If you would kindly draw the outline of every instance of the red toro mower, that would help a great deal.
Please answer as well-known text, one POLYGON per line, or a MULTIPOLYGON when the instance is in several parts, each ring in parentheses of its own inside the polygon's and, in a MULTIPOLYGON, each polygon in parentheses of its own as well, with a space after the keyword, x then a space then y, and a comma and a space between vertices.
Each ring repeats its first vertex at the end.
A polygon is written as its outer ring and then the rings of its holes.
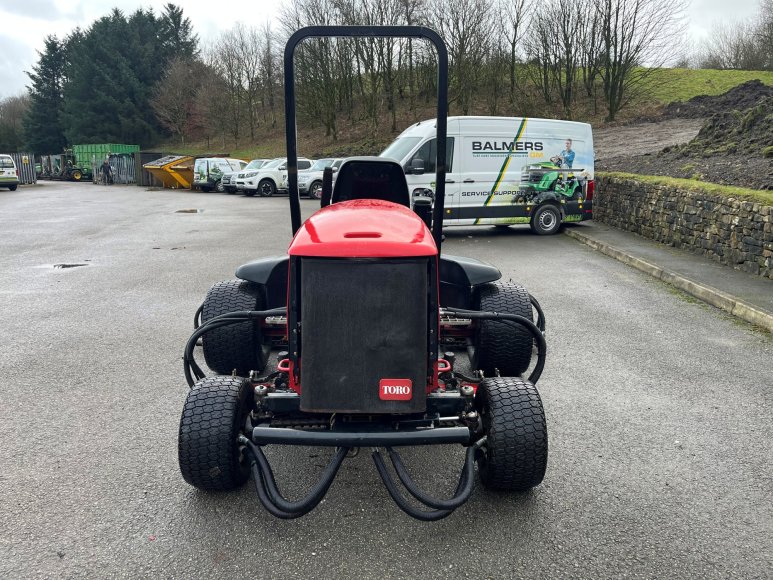
POLYGON ((238 267, 235 279, 214 284, 196 315, 197 327, 184 349, 184 370, 190 388, 179 428, 179 463, 184 480, 202 490, 230 490, 245 484, 251 472, 260 502, 277 518, 296 518, 309 512, 323 499, 346 456, 362 447, 373 448, 372 459, 390 495, 404 512, 423 521, 446 517, 471 497, 476 463, 481 481, 486 488, 523 492, 542 482, 549 452, 543 404, 535 386, 545 363, 544 317, 538 304, 521 285, 503 281, 497 268, 474 259, 441 255, 446 163, 447 55, 445 44, 436 32, 423 27, 304 27, 289 39, 284 54, 287 157, 293 237, 287 256, 260 259, 238 267), (293 57, 297 44, 307 37, 413 37, 432 41, 438 53, 437 166, 435 201, 418 199, 412 210, 403 166, 392 160, 368 157, 347 159, 340 167, 333 189, 331 170, 324 175, 322 208, 302 224, 298 185, 293 57), (417 487, 396 450, 401 446, 459 444, 466 448, 465 460, 454 496, 442 500, 417 487), (270 445, 330 446, 334 456, 307 497, 293 502, 282 496, 262 447, 270 445), (207 366, 218 374, 206 378, 193 356, 200 337, 207 366), (384 448, 393 467, 389 470, 380 448, 384 448), (277 354, 276 365, 268 363, 273 349, 277 354), (415 500, 408 500, 397 480, 415 500))

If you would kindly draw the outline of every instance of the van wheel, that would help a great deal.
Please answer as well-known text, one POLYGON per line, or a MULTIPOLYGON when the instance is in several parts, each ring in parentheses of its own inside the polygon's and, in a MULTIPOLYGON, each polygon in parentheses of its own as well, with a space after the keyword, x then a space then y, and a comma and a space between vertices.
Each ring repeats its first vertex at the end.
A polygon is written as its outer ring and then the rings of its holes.
POLYGON ((557 233, 561 225, 561 218, 559 210, 551 204, 547 204, 537 208, 532 217, 530 225, 533 232, 539 235, 551 235, 557 233))

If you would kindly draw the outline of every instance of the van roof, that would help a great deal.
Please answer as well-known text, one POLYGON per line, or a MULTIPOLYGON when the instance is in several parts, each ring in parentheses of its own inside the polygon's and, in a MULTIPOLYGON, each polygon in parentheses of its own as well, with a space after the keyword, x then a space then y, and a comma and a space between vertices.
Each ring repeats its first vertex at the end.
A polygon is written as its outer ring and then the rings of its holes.
MULTIPOLYGON (((447 118, 448 127, 451 132, 453 124, 463 121, 465 124, 477 121, 516 122, 522 119, 536 120, 541 122, 554 123, 569 124, 578 128, 582 127, 584 131, 591 128, 589 123, 556 119, 545 119, 534 117, 510 117, 488 116, 452 116, 447 118)), ((429 134, 434 132, 436 128, 436 118, 432 118, 415 123, 406 128, 401 135, 408 134, 429 134)))

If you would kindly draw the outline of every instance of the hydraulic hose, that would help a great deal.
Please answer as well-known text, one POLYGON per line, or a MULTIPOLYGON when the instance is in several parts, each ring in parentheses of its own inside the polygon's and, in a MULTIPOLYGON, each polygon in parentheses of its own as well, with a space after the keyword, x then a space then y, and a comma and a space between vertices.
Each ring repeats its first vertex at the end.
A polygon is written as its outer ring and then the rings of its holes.
POLYGON ((536 324, 539 329, 543 334, 545 331, 545 318, 544 313, 538 301, 533 295, 529 294, 530 301, 535 310, 536 310, 538 315, 538 319, 536 324))
POLYGON ((527 318, 519 315, 504 313, 474 311, 462 309, 443 309, 444 315, 457 316, 463 318, 491 320, 497 322, 514 326, 518 325, 523 327, 531 333, 537 345, 538 351, 537 364, 528 378, 531 383, 536 384, 543 371, 544 367, 547 349, 546 341, 539 327, 527 318))
POLYGON ((199 306, 194 315, 194 330, 198 328, 201 324, 201 317, 203 310, 203 303, 199 306))
POLYGON ((242 436, 240 440, 250 452, 253 458, 251 466, 260 501, 272 515, 284 519, 290 519, 302 516, 314 509, 325 496, 349 450, 348 448, 339 448, 323 472, 319 480, 306 497, 299 501, 291 502, 284 498, 279 490, 274 477, 273 471, 262 450, 246 437, 242 436))
POLYGON ((225 326, 241 323, 248 321, 261 320, 271 316, 280 316, 286 314, 286 308, 278 308, 264 311, 237 311, 224 314, 208 320, 197 327, 187 342, 184 351, 183 360, 184 372, 186 380, 190 388, 194 385, 196 380, 200 380, 206 376, 195 361, 193 354, 198 338, 211 330, 225 326))
MULTIPOLYGON (((378 450, 373 450, 372 456, 378 472, 388 492, 399 508, 412 517, 421 521, 436 521, 444 518, 453 513, 453 509, 441 510, 425 511, 417 509, 410 505, 400 493, 387 470, 386 466, 378 450)), ((456 492, 458 492, 462 484, 461 478, 456 492)))
POLYGON ((465 503, 469 498, 473 489, 474 471, 474 462, 475 446, 467 447, 465 461, 460 479, 460 483, 456 493, 451 499, 445 500, 436 499, 420 490, 408 473, 399 454, 391 448, 386 448, 399 479, 412 496, 429 507, 440 510, 453 510, 465 503))

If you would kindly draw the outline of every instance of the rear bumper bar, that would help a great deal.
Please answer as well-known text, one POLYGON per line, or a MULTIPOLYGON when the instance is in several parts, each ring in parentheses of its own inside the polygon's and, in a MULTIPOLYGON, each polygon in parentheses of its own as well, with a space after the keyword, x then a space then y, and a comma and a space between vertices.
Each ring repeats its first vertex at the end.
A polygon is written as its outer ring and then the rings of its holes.
POLYGON ((469 445, 471 441, 471 434, 469 428, 461 426, 395 431, 317 431, 288 428, 277 428, 258 426, 253 429, 252 440, 256 445, 266 445, 270 444, 316 446, 347 447, 389 447, 446 444, 458 444, 469 445))

